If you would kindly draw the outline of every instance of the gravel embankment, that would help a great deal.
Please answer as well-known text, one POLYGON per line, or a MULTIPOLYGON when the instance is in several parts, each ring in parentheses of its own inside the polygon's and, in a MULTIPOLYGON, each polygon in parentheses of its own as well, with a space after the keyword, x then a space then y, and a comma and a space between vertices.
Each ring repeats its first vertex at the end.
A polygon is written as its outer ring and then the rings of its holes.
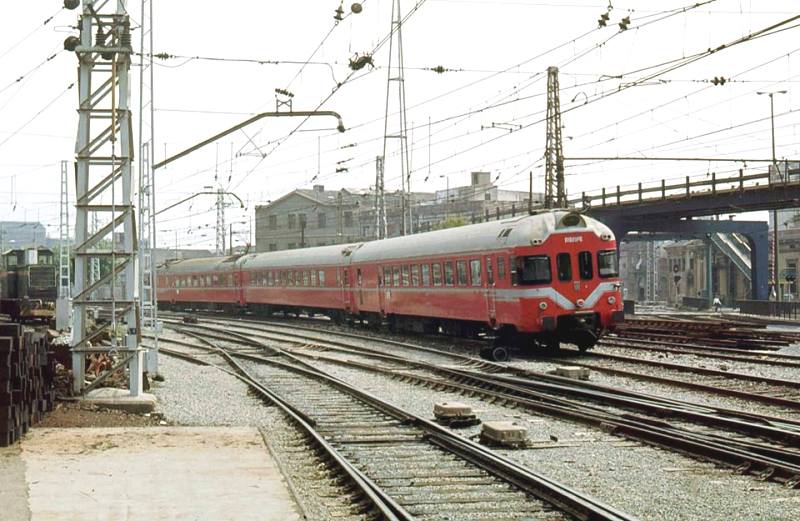
MULTIPOLYGON (((472 404, 482 421, 511 420, 527 426, 532 449, 501 451, 508 457, 534 470, 581 490, 644 520, 655 521, 684 521, 793 520, 800 505, 800 493, 775 483, 761 482, 751 476, 744 476, 670 452, 620 438, 581 425, 490 404, 475 398, 467 398, 454 393, 432 390, 387 379, 382 376, 317 361, 318 366, 333 375, 355 384, 410 411, 425 417, 432 417, 433 403, 437 401, 460 401, 472 404)), ((476 436, 481 429, 477 426, 459 431, 463 436, 476 436)))
POLYGON ((366 518, 355 511, 333 476, 329 475, 322 463, 310 453, 303 439, 280 410, 263 402, 250 394, 247 386, 239 380, 212 367, 203 367, 162 355, 159 360, 160 372, 165 378, 165 382, 155 382, 150 391, 159 399, 157 410, 169 423, 199 426, 250 426, 260 428, 272 453, 281 469, 293 495, 308 519, 324 521, 359 521, 366 518))

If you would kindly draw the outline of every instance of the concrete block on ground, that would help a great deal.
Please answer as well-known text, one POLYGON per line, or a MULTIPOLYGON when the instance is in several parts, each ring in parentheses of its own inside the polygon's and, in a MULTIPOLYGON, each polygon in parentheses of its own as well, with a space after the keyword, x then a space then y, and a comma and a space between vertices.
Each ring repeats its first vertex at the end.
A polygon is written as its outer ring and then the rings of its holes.
POLYGON ((107 408, 121 410, 131 413, 148 413, 153 411, 157 400, 154 395, 147 393, 142 393, 137 396, 131 396, 129 391, 125 389, 109 388, 98 388, 87 393, 83 400, 88 403, 107 408))

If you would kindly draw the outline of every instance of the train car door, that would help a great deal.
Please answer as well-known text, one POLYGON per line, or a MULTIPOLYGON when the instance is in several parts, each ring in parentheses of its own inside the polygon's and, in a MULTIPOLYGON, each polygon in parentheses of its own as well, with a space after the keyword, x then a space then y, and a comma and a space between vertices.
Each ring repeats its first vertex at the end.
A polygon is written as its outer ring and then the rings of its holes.
POLYGON ((381 266, 377 266, 377 283, 378 305, 379 311, 382 316, 385 315, 385 288, 388 283, 386 279, 386 269, 381 266))
POLYGON ((350 267, 345 267, 341 269, 342 273, 341 279, 342 295, 345 311, 350 312, 352 308, 352 303, 350 281, 350 267))
POLYGON ((487 310, 489 321, 493 326, 496 321, 496 300, 495 277, 493 262, 492 256, 486 256, 486 296, 487 310))
POLYGON ((358 294, 358 298, 359 310, 363 307, 364 302, 363 283, 363 279, 362 272, 361 268, 356 268, 356 279, 358 294))

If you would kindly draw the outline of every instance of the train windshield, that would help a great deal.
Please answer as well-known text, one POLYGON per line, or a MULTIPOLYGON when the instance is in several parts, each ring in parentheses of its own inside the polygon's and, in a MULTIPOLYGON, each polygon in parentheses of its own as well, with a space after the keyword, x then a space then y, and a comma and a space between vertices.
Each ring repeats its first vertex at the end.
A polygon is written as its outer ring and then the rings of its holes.
POLYGON ((619 273, 618 264, 618 260, 616 250, 607 250, 598 252, 598 272, 601 278, 617 277, 619 273))
POLYGON ((550 258, 547 256, 529 256, 519 259, 518 267, 519 277, 519 283, 522 285, 530 285, 547 283, 551 282, 551 273, 550 258))

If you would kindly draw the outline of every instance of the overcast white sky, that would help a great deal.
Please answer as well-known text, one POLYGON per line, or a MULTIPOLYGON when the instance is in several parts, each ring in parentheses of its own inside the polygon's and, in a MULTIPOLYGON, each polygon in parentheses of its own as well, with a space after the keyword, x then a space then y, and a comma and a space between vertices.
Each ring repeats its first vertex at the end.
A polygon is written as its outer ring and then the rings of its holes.
MULTIPOLYGON (((800 155, 798 99, 800 28, 793 28, 727 49, 641 85, 608 94, 659 69, 638 70, 705 51, 800 14, 795 2, 783 0, 721 0, 669 17, 671 11, 691 4, 686 0, 613 2, 609 27, 597 30, 597 20, 609 2, 586 0, 426 0, 403 28, 407 105, 412 147, 412 189, 430 191, 467 183, 470 171, 487 169, 502 188, 527 190, 527 172, 533 168, 536 186, 541 191, 547 66, 560 66, 561 99, 563 114, 565 156, 770 157, 769 102, 758 90, 789 90, 775 99, 777 156, 793 159, 800 155), (484 129, 494 123, 521 125, 520 130, 484 129), (630 15, 630 30, 619 33, 616 22, 630 15), (707 83, 715 75, 732 79, 722 87, 707 83), (440 65, 449 70, 441 74, 426 69, 440 65)), ((287 88, 294 93, 294 110, 314 110, 349 73, 348 58, 373 49, 389 33, 391 0, 364 0, 363 12, 333 26, 338 0, 295 0, 290 2, 155 0, 155 51, 175 55, 303 63, 330 32, 308 67, 294 63, 264 64, 177 58, 159 60, 156 69, 156 159, 160 159, 262 111, 275 110, 274 88, 287 88)), ((374 183, 374 158, 381 153, 388 54, 387 44, 374 55, 375 69, 365 68, 343 85, 321 108, 340 112, 348 131, 339 135, 330 118, 314 118, 285 140, 299 119, 268 119, 157 172, 158 206, 163 207, 210 185, 220 184, 247 200, 248 211, 229 210, 228 222, 248 220, 255 205, 273 200, 295 188, 321 183, 328 188, 365 188, 374 183), (334 173, 339 161, 350 169, 345 173, 334 173), (247 136, 267 155, 262 160, 247 136)), ((40 219, 57 235, 60 160, 73 160, 78 88, 65 91, 76 79, 77 57, 60 49, 76 22, 78 11, 59 10, 58 0, 6 5, 0 53, 0 220, 40 219)), ((606 162, 567 163, 567 188, 571 194, 610 185, 738 170, 741 164, 697 162, 606 162)), ((180 247, 213 247, 214 197, 203 196, 162 216, 159 243, 174 247, 176 229, 180 247)), ((399 160, 387 157, 387 188, 399 188, 399 160)), ((128 8, 138 23, 140 3, 132 0, 128 8)), ((402 0, 403 12, 408 12, 418 1, 402 0)), ((133 101, 138 100, 138 80, 134 69, 133 101)), ((747 164, 755 172, 766 166, 747 164)))

